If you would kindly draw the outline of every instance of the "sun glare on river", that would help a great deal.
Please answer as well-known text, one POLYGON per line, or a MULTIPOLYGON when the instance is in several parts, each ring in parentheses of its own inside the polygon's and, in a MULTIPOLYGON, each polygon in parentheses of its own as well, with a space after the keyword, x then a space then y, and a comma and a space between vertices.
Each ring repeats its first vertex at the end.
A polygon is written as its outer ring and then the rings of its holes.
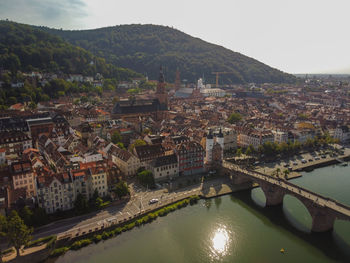
POLYGON ((221 258, 229 253, 229 251, 231 240, 230 233, 223 227, 218 227, 213 233, 211 241, 211 250, 213 257, 214 258, 219 259, 217 258, 221 258))

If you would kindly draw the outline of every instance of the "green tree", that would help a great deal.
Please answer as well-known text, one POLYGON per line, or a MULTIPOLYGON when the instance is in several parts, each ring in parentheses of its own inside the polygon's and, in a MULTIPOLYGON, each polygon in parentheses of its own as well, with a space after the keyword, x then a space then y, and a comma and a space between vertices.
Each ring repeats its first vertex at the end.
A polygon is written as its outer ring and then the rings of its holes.
POLYGON ((74 206, 78 214, 80 214, 84 213, 88 211, 88 204, 86 198, 80 193, 78 193, 77 197, 74 203, 74 206))
POLYGON ((235 112, 231 114, 227 120, 229 123, 234 124, 238 122, 242 119, 242 115, 239 113, 235 112))
POLYGON ((36 207, 33 212, 32 219, 33 226, 39 226, 47 224, 49 221, 48 214, 47 216, 46 210, 40 207, 36 207))
MULTIPOLYGON (((5 216, 4 216, 0 214, 0 238, 6 236, 7 221, 5 216)), ((2 254, 1 245, 0 248, 0 263, 2 262, 2 254)))
POLYGON ((137 174, 137 177, 140 183, 145 186, 152 188, 155 186, 155 183, 153 175, 151 171, 149 170, 145 170, 140 172, 137 174))
POLYGON ((32 101, 29 103, 29 107, 31 110, 35 110, 37 108, 37 104, 34 102, 32 101))
POLYGON ((118 198, 122 198, 122 197, 127 195, 130 193, 127 183, 125 181, 122 181, 118 182, 115 186, 115 187, 114 191, 116 195, 118 198))
POLYGON ((116 144, 120 142, 121 142, 122 138, 119 132, 117 131, 116 131, 112 134, 111 138, 111 141, 115 144, 116 144))
POLYGON ((17 103, 17 101, 16 97, 12 96, 13 97, 9 97, 8 100, 8 105, 13 105, 17 103))
POLYGON ((255 148, 251 145, 249 145, 246 150, 245 153, 247 155, 251 155, 255 153, 255 148))
POLYGON ((19 216, 20 214, 20 216, 23 220, 26 225, 31 226, 33 225, 32 219, 33 215, 33 213, 28 206, 24 206, 20 211, 19 216))
POLYGON ((242 155, 242 149, 240 148, 238 148, 236 152, 236 156, 239 157, 242 155))
POLYGON ((123 143, 122 142, 118 142, 117 145, 118 147, 122 149, 126 149, 123 143))
POLYGON ((95 201, 95 207, 97 208, 101 208, 103 203, 103 201, 101 197, 98 197, 95 201))
POLYGON ((10 217, 8 218, 7 225, 7 232, 6 236, 10 244, 14 246, 17 252, 17 256, 19 256, 19 252, 20 248, 28 243, 32 238, 31 234, 33 231, 33 229, 26 226, 24 222, 20 217, 16 211, 12 211, 10 217))
POLYGON ((138 140, 135 140, 133 144, 131 144, 130 149, 132 150, 134 147, 139 146, 147 145, 147 144, 144 140, 140 139, 136 139, 138 140))

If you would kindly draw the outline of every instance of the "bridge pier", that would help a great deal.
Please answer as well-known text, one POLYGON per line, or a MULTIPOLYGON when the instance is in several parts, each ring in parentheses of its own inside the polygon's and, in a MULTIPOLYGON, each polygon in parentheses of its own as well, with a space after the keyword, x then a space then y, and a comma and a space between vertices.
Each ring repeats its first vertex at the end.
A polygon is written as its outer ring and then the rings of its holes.
POLYGON ((328 209, 328 208, 317 205, 311 202, 307 202, 306 206, 312 218, 312 224, 311 231, 314 232, 324 232, 329 231, 333 229, 336 216, 333 212, 328 209))
POLYGON ((265 195, 266 199, 266 206, 274 206, 279 205, 283 203, 283 198, 285 194, 284 189, 276 185, 268 184, 270 183, 259 182, 259 184, 265 195))

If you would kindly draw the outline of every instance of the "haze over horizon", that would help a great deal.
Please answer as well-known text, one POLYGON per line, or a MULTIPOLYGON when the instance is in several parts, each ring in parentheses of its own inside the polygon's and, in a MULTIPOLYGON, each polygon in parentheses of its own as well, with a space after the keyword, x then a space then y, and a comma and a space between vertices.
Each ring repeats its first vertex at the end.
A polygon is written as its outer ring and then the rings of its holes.
POLYGON ((106 0, 62 0, 58 2, 53 0, 1 0, 0 5, 0 19, 7 19, 21 23, 67 29, 88 29, 127 24, 155 24, 173 27, 193 36, 224 47, 256 59, 268 65, 290 73, 303 73, 350 74, 350 37, 347 33, 347 27, 350 23, 348 12, 350 8, 350 2, 343 0, 332 1, 328 0, 290 1, 268 0, 264 1, 252 0, 224 0, 219 3, 196 0, 192 1, 180 0, 175 3, 167 4, 163 1, 157 0, 144 1, 134 0, 119 3, 106 0))

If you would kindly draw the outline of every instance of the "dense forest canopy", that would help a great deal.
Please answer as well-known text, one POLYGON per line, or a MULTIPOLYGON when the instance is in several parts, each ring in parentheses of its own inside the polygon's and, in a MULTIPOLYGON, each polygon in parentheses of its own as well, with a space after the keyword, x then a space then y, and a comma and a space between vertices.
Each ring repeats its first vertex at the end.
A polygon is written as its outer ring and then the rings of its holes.
POLYGON ((122 25, 120 26, 111 27, 89 30, 77 30, 71 31, 51 29, 44 27, 40 27, 41 30, 60 36, 71 43, 88 50, 98 56, 105 58, 107 62, 119 66, 130 68, 140 73, 147 74, 152 79, 157 79, 158 73, 159 65, 164 65, 166 70, 166 77, 168 82, 173 82, 175 78, 175 72, 178 67, 181 73, 181 79, 186 79, 190 82, 194 82, 200 77, 204 75, 208 82, 215 83, 215 76, 211 72, 218 71, 233 72, 220 76, 220 83, 245 83, 250 82, 263 83, 267 82, 274 83, 286 83, 295 82, 296 78, 293 76, 272 68, 256 60, 232 51, 220 46, 208 43, 198 38, 192 37, 178 30, 169 27, 153 25, 122 25))
POLYGON ((22 71, 27 72, 32 71, 51 72, 55 73, 60 72, 70 74, 82 74, 86 76, 95 76, 96 73, 101 73, 104 77, 113 78, 120 80, 128 80, 133 77, 139 77, 140 75, 131 70, 114 66, 105 62, 105 59, 96 56, 82 48, 70 44, 59 37, 48 33, 31 26, 16 23, 7 21, 0 21, 0 67, 11 70, 11 72, 22 71))

